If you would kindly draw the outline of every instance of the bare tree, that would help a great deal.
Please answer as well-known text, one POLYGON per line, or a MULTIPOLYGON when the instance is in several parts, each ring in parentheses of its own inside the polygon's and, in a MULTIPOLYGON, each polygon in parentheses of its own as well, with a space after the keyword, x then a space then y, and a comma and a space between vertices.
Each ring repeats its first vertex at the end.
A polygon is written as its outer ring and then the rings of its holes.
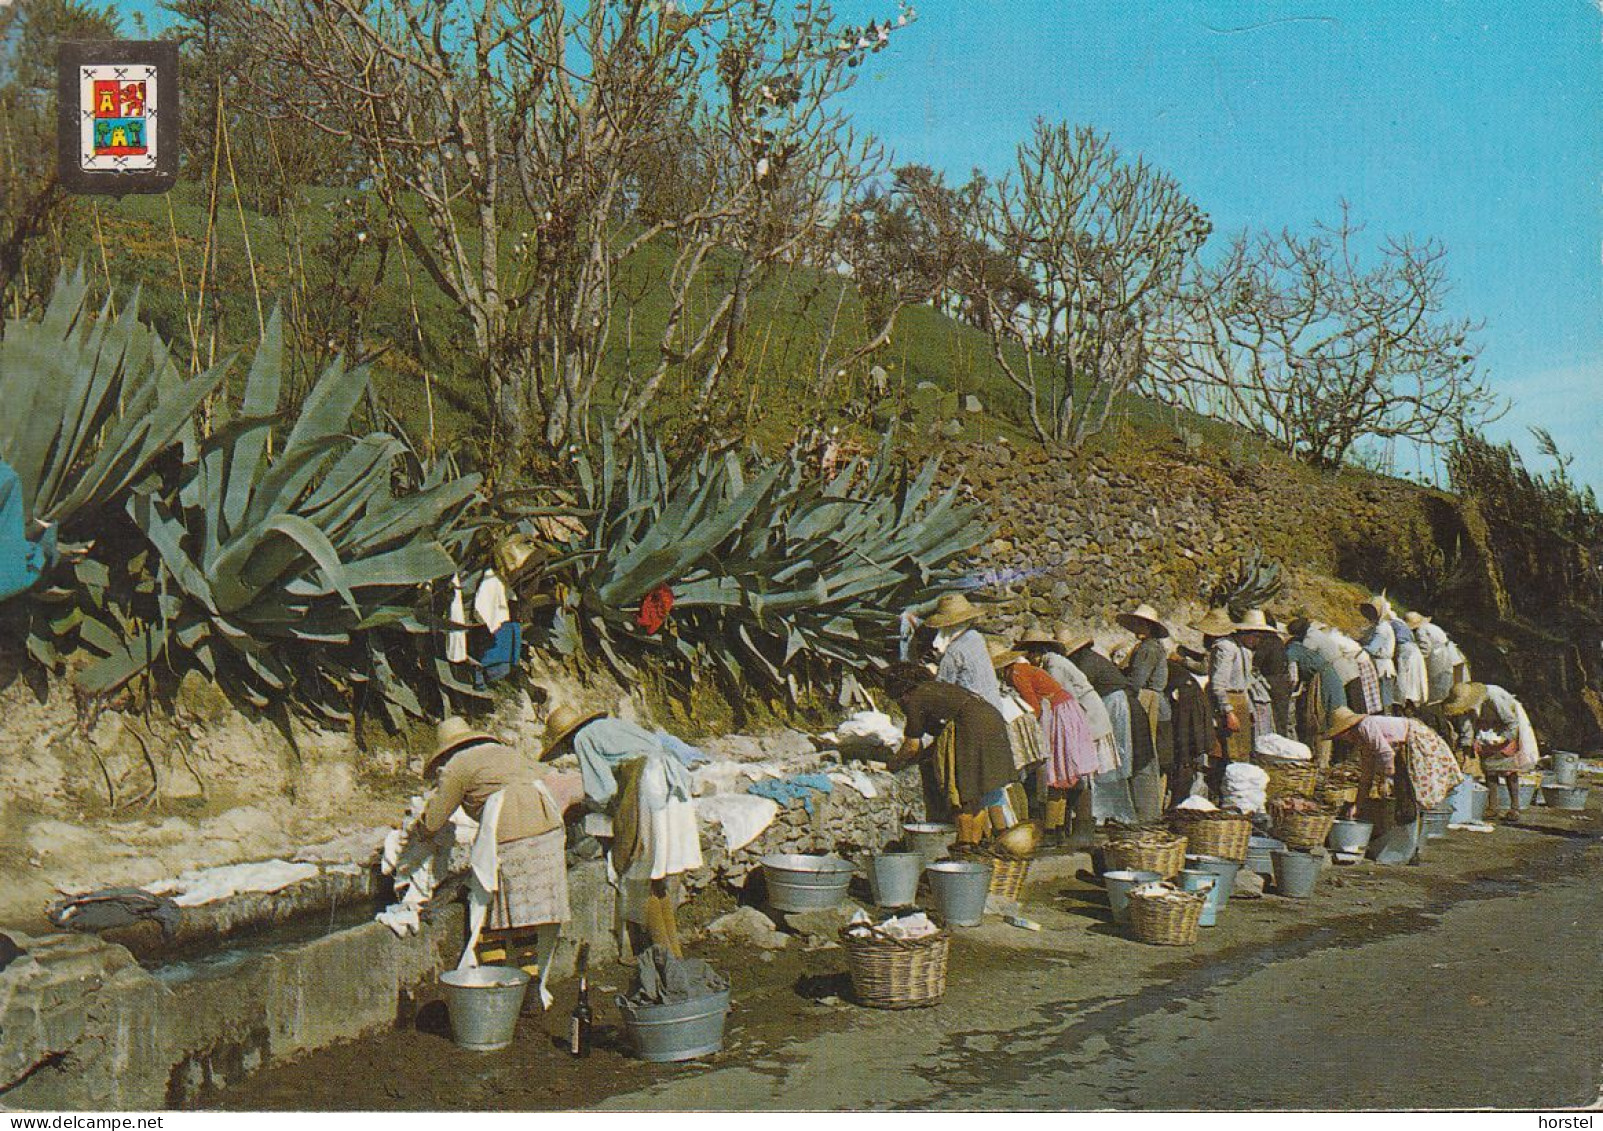
POLYGON ((1379 263, 1367 267, 1359 261, 1356 228, 1344 201, 1338 225, 1316 225, 1313 234, 1239 234, 1192 295, 1192 340, 1175 358, 1192 378, 1193 388, 1208 390, 1227 416, 1266 435, 1287 451, 1319 467, 1337 467, 1361 439, 1409 440, 1437 448, 1449 444, 1460 429, 1473 429, 1501 415, 1502 407, 1477 369, 1476 322, 1444 316, 1446 250, 1439 242, 1387 237, 1379 246, 1379 263))
POLYGON ((612 397, 623 431, 638 425, 671 371, 697 370, 697 406, 704 409, 734 361, 756 272, 798 253, 865 155, 835 104, 864 54, 884 46, 891 27, 841 28, 823 1, 711 0, 688 13, 670 0, 607 0, 572 6, 556 0, 263 0, 252 17, 250 33, 262 52, 306 76, 305 92, 287 103, 298 116, 356 145, 371 167, 372 183, 407 248, 466 319, 490 404, 493 446, 509 461, 542 446, 551 452, 582 436, 604 375, 617 289, 625 265, 658 240, 673 249, 668 318, 652 373, 612 397), (681 192, 649 192, 648 173, 676 150, 686 156, 681 192), (709 265, 727 250, 736 261, 730 282, 709 300, 709 265))
POLYGON ((998 184, 985 219, 985 237, 1015 268, 1009 272, 990 262, 986 276, 973 280, 983 297, 995 360, 1011 382, 1026 395, 1032 427, 1044 442, 1075 448, 1104 427, 1116 399, 1146 376, 1156 337, 1171 326, 1167 314, 1179 301, 1188 269, 1211 230, 1208 218, 1171 177, 1139 159, 1127 160, 1106 136, 1090 129, 1041 122, 1018 151, 1014 172, 998 184))

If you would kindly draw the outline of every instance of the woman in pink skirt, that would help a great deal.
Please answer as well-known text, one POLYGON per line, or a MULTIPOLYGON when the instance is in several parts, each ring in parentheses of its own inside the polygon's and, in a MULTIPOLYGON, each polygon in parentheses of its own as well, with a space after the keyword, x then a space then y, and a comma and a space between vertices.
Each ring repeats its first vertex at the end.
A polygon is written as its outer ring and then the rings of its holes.
POLYGON ((1047 757, 1041 765, 1038 781, 1045 789, 1045 829, 1054 841, 1062 840, 1066 828, 1071 792, 1082 788, 1082 783, 1098 770, 1098 757, 1087 716, 1075 698, 1045 671, 1027 662, 1019 651, 1007 651, 995 657, 995 665, 1039 719, 1045 736, 1047 757))

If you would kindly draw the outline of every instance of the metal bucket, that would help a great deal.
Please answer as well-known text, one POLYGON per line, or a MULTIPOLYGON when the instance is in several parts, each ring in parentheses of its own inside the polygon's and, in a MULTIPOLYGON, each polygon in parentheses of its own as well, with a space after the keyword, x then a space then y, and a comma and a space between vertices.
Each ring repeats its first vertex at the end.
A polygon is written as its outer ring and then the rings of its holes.
POLYGON ((911 850, 920 854, 926 866, 947 857, 950 846, 956 838, 956 825, 941 823, 909 823, 903 825, 904 836, 911 850))
POLYGON ((855 869, 851 863, 839 857, 801 854, 772 854, 762 859, 770 907, 783 912, 798 912, 832 909, 844 902, 855 869))
POLYGON ((1554 809, 1564 811, 1580 811, 1586 808, 1589 795, 1588 787, 1583 786, 1555 784, 1553 785, 1544 785, 1542 791, 1544 804, 1554 809))
POLYGON ((867 869, 875 905, 885 909, 908 907, 915 903, 918 884, 926 862, 918 852, 881 853, 870 858, 867 869))
POLYGON ((1309 897, 1313 891, 1322 868, 1322 861, 1312 853, 1286 848, 1273 851, 1273 871, 1276 893, 1284 897, 1301 899, 1309 897))
POLYGON ((1333 825, 1327 841, 1328 845, 1333 852, 1352 854, 1362 854, 1366 849, 1373 833, 1373 823, 1354 820, 1336 820, 1333 825))
POLYGON ((1552 755, 1554 775, 1557 784, 1565 786, 1575 786, 1581 759, 1578 753, 1568 751, 1554 750, 1552 755))
POLYGON ((948 926, 963 927, 976 926, 981 923, 988 895, 992 869, 991 864, 975 861, 941 861, 928 866, 932 897, 935 908, 948 926))
POLYGON ((1252 836, 1249 840, 1249 846, 1244 866, 1260 875, 1268 877, 1273 875, 1273 852, 1286 847, 1285 843, 1273 837, 1252 836))
POLYGON ((1377 864, 1406 864, 1418 854, 1423 838, 1423 821, 1417 820, 1394 826, 1378 838, 1372 837, 1367 853, 1377 864))
POLYGON ((1159 882, 1163 878, 1159 873, 1151 871, 1116 870, 1103 873, 1102 877, 1107 895, 1113 921, 1118 924, 1127 924, 1129 920, 1128 895, 1132 889, 1143 884, 1159 882))
POLYGON ((1454 818, 1454 811, 1451 806, 1440 805, 1423 811, 1425 839, 1442 839, 1448 835, 1449 827, 1454 818))
POLYGON ((1242 866, 1239 862, 1209 855, 1198 854, 1185 856, 1185 867, 1189 870, 1205 872, 1219 877, 1218 889, 1220 894, 1218 900, 1220 907, 1227 903, 1234 891, 1235 879, 1242 866))
POLYGON ((1203 927, 1210 927, 1216 925, 1219 912, 1228 895, 1217 874, 1190 869, 1184 869, 1178 874, 1182 890, 1189 892, 1207 892, 1199 923, 1203 927))
POLYGON ((473 1051, 493 1051, 508 1047, 512 1042, 515 1028, 530 980, 530 974, 520 969, 494 964, 470 969, 454 970, 443 973, 440 978, 446 1000, 453 1039, 458 1046, 473 1051))
POLYGON ((1472 778, 1466 775, 1447 797, 1453 806, 1453 823, 1477 823, 1483 818, 1486 807, 1488 794, 1487 789, 1472 778))
POLYGON ((650 1062, 671 1062, 688 1060, 718 1052, 723 1048, 725 1025, 730 1003, 729 990, 679 1003, 657 1005, 633 1005, 620 995, 617 1000, 625 1029, 638 1057, 650 1062))
MULTIPOLYGON (((1489 806, 1501 811, 1508 809, 1508 793, 1503 781, 1498 779, 1490 787, 1489 806)), ((1532 782, 1521 781, 1519 787, 1520 809, 1531 807, 1537 788, 1536 783, 1532 782)))

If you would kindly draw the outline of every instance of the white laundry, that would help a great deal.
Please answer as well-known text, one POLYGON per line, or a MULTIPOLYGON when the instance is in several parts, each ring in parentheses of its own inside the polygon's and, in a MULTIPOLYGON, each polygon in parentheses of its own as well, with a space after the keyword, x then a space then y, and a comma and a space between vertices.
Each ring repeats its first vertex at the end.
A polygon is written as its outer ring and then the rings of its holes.
POLYGON ((442 881, 470 867, 470 849, 480 827, 459 808, 433 838, 413 839, 407 835, 424 806, 422 797, 413 797, 409 806, 407 829, 392 829, 385 838, 380 863, 382 874, 394 876, 397 901, 376 915, 374 919, 387 925, 400 937, 416 934, 420 925, 419 911, 427 904, 442 881))
POLYGON ((1256 736, 1254 743, 1254 754, 1263 758, 1287 762, 1304 762, 1312 760, 1312 752, 1309 746, 1290 738, 1277 734, 1269 733, 1256 736))
POLYGON ((1217 807, 1204 796, 1191 795, 1175 807, 1183 810, 1208 811, 1217 811, 1217 807))
POLYGON ((1247 762, 1231 763, 1226 769, 1221 790, 1221 800, 1224 808, 1233 808, 1246 814, 1265 810, 1268 775, 1264 769, 1247 762))
POLYGON ((693 768, 690 772, 694 796, 699 797, 731 793, 744 794, 748 782, 785 776, 784 770, 776 764, 767 762, 745 763, 729 759, 718 759, 693 768))
POLYGON ((707 822, 719 825, 728 851, 733 852, 748 845, 772 824, 779 812, 779 806, 773 799, 747 794, 734 794, 730 793, 697 799, 696 807, 698 816, 707 822))
POLYGON ((844 766, 829 772, 828 777, 834 783, 847 786, 853 789, 866 799, 873 800, 879 796, 879 791, 865 772, 856 766, 844 766))
MULTIPOLYGON (((447 661, 453 663, 465 662, 468 658, 467 633, 466 628, 454 628, 447 633, 446 652, 447 661)), ((448 613, 449 621, 455 625, 466 625, 467 621, 463 597, 460 575, 452 574, 452 596, 448 613)))
POLYGON ((510 619, 510 610, 505 585, 493 571, 485 571, 474 597, 474 609, 479 619, 492 634, 510 619))
POLYGON ((843 721, 836 729, 835 733, 838 744, 844 747, 850 745, 869 745, 894 748, 900 745, 903 740, 903 730, 886 713, 876 710, 863 710, 855 713, 843 721))
POLYGON ((456 969, 469 969, 478 966, 476 950, 499 878, 499 863, 497 837, 500 812, 505 799, 505 790, 498 790, 486 800, 470 854, 470 881, 468 895, 468 938, 456 969))
POLYGON ((241 893, 270 893, 317 876, 321 869, 315 864, 274 859, 263 861, 187 871, 178 876, 147 887, 152 894, 170 896, 177 905, 186 907, 211 903, 241 893))

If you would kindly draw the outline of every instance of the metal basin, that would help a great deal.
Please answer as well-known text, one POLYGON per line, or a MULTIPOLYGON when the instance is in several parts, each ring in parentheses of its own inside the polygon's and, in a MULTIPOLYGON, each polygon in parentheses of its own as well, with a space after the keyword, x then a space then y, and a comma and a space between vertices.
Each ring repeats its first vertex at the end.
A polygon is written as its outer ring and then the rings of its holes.
POLYGON ((1113 870, 1102 874, 1113 922, 1126 925, 1129 920, 1129 892, 1136 887, 1149 883, 1159 882, 1162 878, 1158 872, 1139 870, 1113 870))
POLYGON ((772 854, 762 859, 770 906, 779 911, 796 912, 833 909, 844 901, 854 872, 854 866, 843 858, 821 855, 788 854, 772 854))
POLYGON ((1333 825, 1327 841, 1331 851, 1350 854, 1362 854, 1366 849, 1373 833, 1373 824, 1369 822, 1350 820, 1337 820, 1333 825))
POLYGON ((1543 801, 1545 805, 1554 809, 1564 811, 1580 811, 1586 808, 1589 795, 1589 787, 1581 786, 1556 784, 1542 786, 1543 801))
POLYGON ((515 1027, 530 980, 530 974, 518 968, 490 965, 442 973, 440 978, 448 1010, 453 1039, 460 1047, 474 1051, 493 1051, 508 1047, 512 1042, 515 1027))
POLYGON ((674 1062, 692 1059, 718 1052, 723 1048, 725 1024, 730 1005, 730 991, 725 991, 679 1003, 652 1005, 633 1005, 620 995, 617 1000, 624 1025, 638 1057, 650 1062, 674 1062))

